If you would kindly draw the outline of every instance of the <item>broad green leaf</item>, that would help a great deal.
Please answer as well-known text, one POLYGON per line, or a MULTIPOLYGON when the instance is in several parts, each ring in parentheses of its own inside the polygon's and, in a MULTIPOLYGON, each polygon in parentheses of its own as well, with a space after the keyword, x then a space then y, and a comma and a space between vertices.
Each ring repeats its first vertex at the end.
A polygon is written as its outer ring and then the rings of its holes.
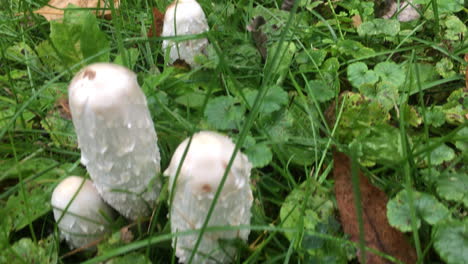
POLYGON ((204 114, 207 121, 213 128, 222 130, 233 129, 239 128, 244 119, 244 115, 245 109, 242 105, 239 105, 233 97, 227 96, 219 96, 209 101, 206 107, 204 114))
POLYGON ((422 122, 422 118, 415 108, 412 106, 408 106, 404 108, 405 114, 405 121, 414 127, 418 127, 422 122))
POLYGON ((462 202, 468 209, 468 175, 460 173, 446 173, 442 175, 444 176, 439 177, 437 183, 437 192, 439 196, 447 200, 451 201, 462 202))
POLYGON ((400 24, 398 20, 390 19, 392 20, 386 19, 377 18, 372 20, 364 22, 358 27, 357 31, 360 36, 372 36, 376 35, 395 36, 399 33, 400 29, 400 24))
POLYGON ((263 143, 258 143, 249 147, 245 150, 245 154, 247 155, 249 160, 252 164, 254 168, 260 168, 264 167, 270 163, 272 161, 273 155, 270 149, 267 144, 263 143))
POLYGON ((315 66, 320 67, 322 64, 327 54, 328 53, 324 50, 309 50, 305 51, 302 51, 298 53, 295 57, 296 63, 301 64, 310 64, 315 67, 315 66))
POLYGON ((425 109, 425 120, 427 124, 432 126, 434 127, 438 127, 442 126, 445 122, 445 115, 440 106, 433 106, 433 107, 425 109))
POLYGON ((372 166, 376 163, 385 164, 398 164, 403 157, 403 152, 401 148, 402 144, 400 132, 397 128, 389 125, 382 125, 371 128, 369 134, 364 137, 356 139, 355 144, 357 143, 361 145, 360 149, 362 153, 358 155, 361 163, 367 166, 372 166))
MULTIPOLYGON (((465 0, 446 0, 442 1, 436 1, 438 8, 438 10, 439 14, 454 13, 455 13, 463 9, 463 2, 465 0)), ((432 12, 432 0, 414 0, 413 3, 416 4, 420 4, 427 5, 431 10, 432 12)))
POLYGON ((294 42, 285 42, 283 43, 275 42, 272 46, 268 47, 268 53, 266 61, 266 65, 271 66, 272 73, 271 77, 274 78, 276 84, 281 84, 289 71, 291 63, 296 51, 296 47, 294 42), (276 58, 275 57, 276 53, 279 48, 279 52, 276 58))
POLYGON ((308 83, 313 93, 313 96, 320 102, 325 102, 335 97, 335 92, 332 87, 331 87, 325 82, 321 80, 312 80, 308 83))
POLYGON ((390 83, 395 86, 400 87, 405 81, 405 73, 401 66, 393 62, 389 62, 388 61, 384 62, 381 62, 376 65, 374 69, 375 73, 385 82, 390 83))
POLYGON ((443 162, 447 162, 450 161, 455 158, 455 154, 454 150, 445 144, 442 144, 430 152, 431 163, 434 165, 439 165, 443 163, 443 162))
POLYGON ((461 40, 463 35, 466 35, 467 31, 467 28, 464 22, 461 21, 457 16, 451 15, 446 18, 444 22, 446 29, 444 37, 445 39, 454 41, 459 40, 461 40))
POLYGON ((4 55, 6 59, 7 59, 30 66, 38 68, 41 64, 36 53, 32 50, 30 46, 24 42, 18 42, 20 43, 15 43, 14 45, 7 48, 4 55))
POLYGON ((196 92, 188 92, 180 96, 175 99, 175 102, 182 105, 193 108, 198 108, 202 106, 204 101, 206 97, 207 96, 200 91, 196 92))
POLYGON ((50 264, 57 263, 57 249, 55 249, 55 245, 50 239, 46 239, 46 241, 40 241, 37 245, 29 238, 23 238, 18 241, 12 245, 12 247, 8 250, 2 250, 0 254, 0 263, 8 263, 12 264, 21 263, 33 263, 50 264))
POLYGON ((342 54, 344 54, 356 58, 369 57, 375 54, 375 52, 373 49, 366 47, 362 44, 360 42, 348 39, 344 40, 340 40, 337 44, 338 51, 342 54))
POLYGON ((359 89, 363 86, 365 85, 369 85, 369 86, 373 85, 378 82, 378 77, 376 73, 372 70, 369 70, 366 64, 362 62, 355 62, 357 63, 350 64, 347 69, 347 75, 349 80, 353 86, 359 89))
POLYGON ((459 89, 454 91, 453 91, 447 99, 447 103, 442 106, 443 111, 446 117, 446 121, 450 124, 458 125, 466 122, 468 113, 468 92, 464 91, 464 89, 459 89))
POLYGON ((454 143, 456 147, 461 153, 466 161, 468 160, 468 127, 465 126, 460 130, 457 132, 456 137, 454 141, 454 143))
MULTIPOLYGON (((421 225, 421 220, 423 220, 430 225, 434 225, 448 218, 450 214, 449 210, 432 195, 425 193, 414 191, 413 194, 413 203, 415 211, 414 214, 416 218, 416 226, 418 230, 421 225)), ((408 194, 406 190, 402 190, 393 198, 387 203, 387 215, 390 225, 398 229, 403 232, 408 232, 412 230, 411 223, 411 214, 408 197, 408 194)))
MULTIPOLYGON (((288 96, 287 92, 283 90, 280 86, 275 86, 269 87, 269 88, 265 96, 261 102, 259 113, 264 114, 269 114, 280 109, 282 106, 287 104, 288 100, 288 96)), ((251 108, 253 106, 256 98, 258 94, 258 90, 254 90, 246 89, 244 91, 246 99, 251 108)))
POLYGON ((455 76, 456 74, 456 73, 453 69, 453 62, 447 58, 442 58, 441 60, 437 62, 435 68, 438 73, 444 78, 450 78, 455 76))
POLYGON ((90 59, 85 63, 100 62, 108 62, 110 47, 106 35, 100 31, 97 19, 92 13, 86 10, 74 9, 67 9, 64 14, 64 18, 62 22, 54 21, 50 22, 51 27, 50 40, 57 50, 52 49, 52 51, 56 51, 59 58, 64 65, 61 65, 64 70, 80 63, 85 59, 90 59))
MULTIPOLYGON (((106 34, 101 31, 96 16, 89 12, 82 18, 82 30, 80 38, 80 49, 84 59, 89 59, 88 64, 96 62, 109 62, 109 53, 110 49, 106 34)), ((127 65, 128 68, 132 65, 127 65)))
MULTIPOLYGON (((298 230, 299 232, 306 231, 337 236, 339 228, 334 219, 334 205, 330 198, 332 193, 323 187, 312 181, 306 181, 294 189, 286 198, 280 210, 280 217, 282 222, 282 226, 286 228, 293 228, 298 229, 303 225, 303 229, 298 230)), ((347 263, 347 257, 345 249, 340 242, 325 239, 305 233, 303 237, 297 237, 298 233, 286 232, 285 235, 290 241, 294 238, 300 238, 296 240, 295 248, 305 248, 308 253, 320 263, 325 263, 324 260, 334 256, 336 262, 331 263, 347 263)))
POLYGON ((363 138, 370 133, 372 128, 387 124, 390 118, 388 110, 385 110, 379 102, 370 99, 357 93, 346 92, 341 97, 344 104, 343 112, 339 121, 337 132, 337 137, 341 143, 348 144, 354 139, 359 137, 363 138))
POLYGON ((434 240, 434 247, 443 260, 448 264, 457 264, 468 263, 468 221, 465 219, 464 221, 460 221, 454 220, 446 222, 437 226, 433 228, 434 240))

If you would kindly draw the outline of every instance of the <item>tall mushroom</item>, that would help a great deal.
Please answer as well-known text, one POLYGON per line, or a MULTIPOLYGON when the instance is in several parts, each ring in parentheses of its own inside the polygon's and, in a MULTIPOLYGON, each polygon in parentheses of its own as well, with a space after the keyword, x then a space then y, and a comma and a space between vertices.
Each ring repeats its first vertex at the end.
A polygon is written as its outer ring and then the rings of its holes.
POLYGON ((127 218, 134 219, 149 215, 155 200, 160 190, 160 183, 156 177, 160 170, 160 156, 157 144, 157 137, 147 105, 146 99, 137 82, 135 74, 126 68, 118 65, 106 63, 96 63, 83 68, 73 79, 68 89, 69 93, 69 102, 73 122, 78 138, 78 143, 81 150, 81 161, 86 167, 99 193, 106 202, 127 218))
POLYGON ((77 248, 87 246, 100 239, 105 233, 109 231, 109 222, 113 217, 112 209, 102 200, 91 181, 77 176, 70 176, 58 184, 52 194, 51 202, 53 209, 54 218, 58 225, 62 237, 65 238, 71 248, 77 248))
MULTIPOLYGON (((203 131, 193 135, 192 139, 185 158, 181 164, 182 158, 188 146, 189 139, 184 140, 177 148, 164 175, 170 176, 170 190, 175 183, 173 198, 170 210, 171 231, 173 232, 197 229, 201 228, 228 164, 235 147, 232 141, 226 136, 213 132, 203 131), (176 174, 180 165, 180 173, 176 174)), ((246 156, 239 152, 235 158, 208 224, 208 226, 237 226, 250 224, 252 202, 253 198, 249 182, 252 165, 246 156)), ((251 230, 245 229, 238 230, 208 231, 204 234, 196 255, 193 259, 194 263, 227 263, 236 251, 230 245, 225 248, 219 243, 219 239, 228 239, 239 238, 246 241, 251 230)), ((199 234, 175 237, 172 244, 176 246, 176 253, 180 262, 185 263, 189 259, 199 234)))
MULTIPOLYGON (((164 20, 163 28, 161 36, 166 37, 200 34, 209 30, 205 15, 200 5, 194 0, 175 0, 166 10, 164 20)), ((162 47, 164 52, 169 49, 170 64, 179 59, 183 60, 192 67, 196 65, 194 58, 197 54, 203 53, 205 48, 208 44, 208 40, 205 38, 200 38, 183 41, 163 40, 162 47)))

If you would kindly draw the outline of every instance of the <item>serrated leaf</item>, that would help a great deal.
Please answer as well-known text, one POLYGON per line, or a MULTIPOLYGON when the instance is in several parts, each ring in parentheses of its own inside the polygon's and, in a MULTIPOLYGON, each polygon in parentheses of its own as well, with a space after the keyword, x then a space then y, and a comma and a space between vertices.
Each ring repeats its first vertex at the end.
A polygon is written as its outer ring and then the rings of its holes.
MULTIPOLYGON (((80 38, 80 47, 83 58, 88 60, 87 63, 89 64, 97 62, 109 62, 109 51, 110 49, 109 42, 106 35, 100 30, 98 22, 96 17, 90 13, 87 13, 83 18, 82 26, 82 30, 80 38)), ((132 65, 127 65, 128 67, 132 65)))
POLYGON ((367 65, 365 63, 361 62, 355 62, 357 63, 350 64, 347 69, 347 75, 349 80, 353 86, 359 89, 365 85, 373 85, 378 82, 378 78, 377 74, 373 71, 368 69, 367 65))
POLYGON ((468 209, 468 175, 459 173, 447 173, 442 176, 438 178, 437 185, 437 192, 439 196, 447 200, 452 201, 462 202, 468 209))
MULTIPOLYGON (((413 203, 415 211, 414 214, 416 218, 416 228, 421 227, 421 220, 423 220, 430 225, 434 225, 448 218, 450 214, 449 210, 433 196, 429 194, 415 191, 413 191, 413 203)), ((411 223, 411 213, 409 204, 408 195, 406 190, 402 190, 392 199, 387 203, 387 215, 390 225, 398 229, 403 232, 408 232, 412 230, 411 223)))
POLYGON ((245 110, 243 106, 237 104, 235 98, 228 96, 219 96, 209 101, 204 112, 205 117, 207 121, 213 128, 225 130, 230 129, 237 129, 244 119, 244 114, 245 110))
POLYGON ((108 62, 110 48, 106 35, 100 31, 96 17, 87 10, 71 9, 66 9, 63 22, 53 21, 50 22, 51 27, 50 40, 56 48, 57 55, 62 63, 62 68, 70 68, 80 63, 85 59, 89 59, 88 63, 93 62, 108 62))
POLYGON ((468 263, 468 221, 459 221, 454 220, 438 225, 433 229, 434 237, 434 247, 443 260, 445 260, 447 264, 457 264, 468 263))

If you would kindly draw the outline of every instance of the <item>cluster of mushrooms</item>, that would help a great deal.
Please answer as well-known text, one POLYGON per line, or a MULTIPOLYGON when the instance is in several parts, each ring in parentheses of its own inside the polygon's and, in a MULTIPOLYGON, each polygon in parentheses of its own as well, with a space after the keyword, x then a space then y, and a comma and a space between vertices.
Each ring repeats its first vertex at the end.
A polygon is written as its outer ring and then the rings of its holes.
MULTIPOLYGON (((150 216, 161 189, 161 182, 157 176, 160 172, 160 155, 157 143, 157 136, 147 105, 147 101, 137 81, 135 73, 125 67, 108 63, 95 63, 84 68, 76 74, 68 88, 70 109, 81 152, 81 162, 86 168, 92 180, 76 176, 70 176, 59 183, 53 192, 51 200, 54 216, 61 234, 71 248, 89 247, 110 231, 110 225, 116 216, 115 211, 132 220, 150 216)), ((221 193, 207 226, 232 226, 249 225, 253 198, 249 180, 252 165, 244 154, 237 152, 230 169, 226 171, 235 147, 230 138, 215 132, 201 131, 186 139, 178 146, 164 175, 169 177, 169 188, 171 192, 170 211, 171 232, 194 230, 202 227, 216 192, 221 187, 221 193), (219 185, 226 172, 226 179, 223 186, 219 185)), ((162 36, 191 35, 208 31, 208 26, 204 12, 196 0, 177 0, 166 11, 162 36)), ((237 238, 246 240, 250 231, 245 229, 207 232, 203 236, 193 260, 197 263, 227 262, 235 249, 220 246, 217 240, 237 238)), ((206 38, 178 42, 171 40, 163 40, 163 49, 169 51, 170 63, 181 58, 192 66, 197 65, 193 58, 209 44, 206 38)), ((183 263, 187 261, 198 238, 197 234, 174 236, 173 243, 179 261, 183 263)))

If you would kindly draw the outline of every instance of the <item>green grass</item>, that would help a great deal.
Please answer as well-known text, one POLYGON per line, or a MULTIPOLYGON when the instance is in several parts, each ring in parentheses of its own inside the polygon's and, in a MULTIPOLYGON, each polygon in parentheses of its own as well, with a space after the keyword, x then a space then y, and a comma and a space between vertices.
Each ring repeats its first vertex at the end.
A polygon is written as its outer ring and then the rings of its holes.
POLYGON ((165 177, 163 191, 151 219, 131 224, 121 216, 113 226, 113 234, 103 241, 96 254, 84 252, 72 254, 60 237, 49 203, 52 190, 61 180, 70 175, 88 176, 81 162, 73 126, 58 102, 67 95, 67 86, 74 74, 83 66, 97 61, 120 62, 135 71, 146 97, 158 136, 162 170, 166 168, 175 149, 182 140, 201 130, 215 130, 231 136, 236 143, 235 152, 245 152, 254 165, 251 176, 254 199, 251 225, 238 227, 252 229, 248 242, 230 241, 240 250, 233 263, 331 263, 357 263, 355 248, 365 249, 363 244, 350 242, 342 232, 333 189, 333 149, 348 153, 374 184, 387 192, 390 201, 403 189, 409 196, 396 211, 389 211, 390 223, 401 230, 405 230, 419 257, 419 263, 463 263, 468 260, 450 251, 466 252, 468 192, 460 186, 467 186, 468 136, 468 94, 464 79, 465 62, 462 55, 468 53, 467 30, 468 11, 456 1, 426 1, 420 20, 404 23, 374 20, 372 2, 350 0, 336 1, 300 1, 290 12, 280 11, 281 1, 237 1, 216 2, 200 0, 212 30, 202 36, 179 37, 178 40, 205 37, 211 42, 206 56, 199 58, 203 65, 188 71, 174 68, 164 63, 165 52, 161 50, 162 37, 146 37, 152 21, 152 6, 164 10, 170 1, 124 0, 118 9, 112 8, 112 20, 96 19, 79 8, 68 12, 86 17, 83 21, 96 26, 94 36, 87 35, 65 20, 64 35, 54 35, 62 24, 48 21, 32 12, 44 5, 46 1, 7 0, 0 4, 0 222, 0 262, 23 263, 97 263, 120 255, 122 263, 133 261, 160 263, 177 262, 170 244, 173 238, 190 234, 202 234, 211 230, 232 230, 233 226, 211 227, 206 225, 221 191, 216 192, 212 207, 200 230, 171 234, 167 218, 170 196, 165 177), (259 14, 267 20, 260 29, 266 36, 267 58, 262 58, 247 27, 259 14), (70 40, 78 35, 97 52, 87 55, 70 40), (119 229, 130 224, 135 239, 128 243, 121 242, 119 229), (359 29, 352 25, 352 17, 359 14, 363 22, 359 29), (445 208, 449 215, 440 215, 431 208, 445 208), (331 121, 328 109, 333 109, 331 121), (454 232, 454 227, 466 231, 454 232))

